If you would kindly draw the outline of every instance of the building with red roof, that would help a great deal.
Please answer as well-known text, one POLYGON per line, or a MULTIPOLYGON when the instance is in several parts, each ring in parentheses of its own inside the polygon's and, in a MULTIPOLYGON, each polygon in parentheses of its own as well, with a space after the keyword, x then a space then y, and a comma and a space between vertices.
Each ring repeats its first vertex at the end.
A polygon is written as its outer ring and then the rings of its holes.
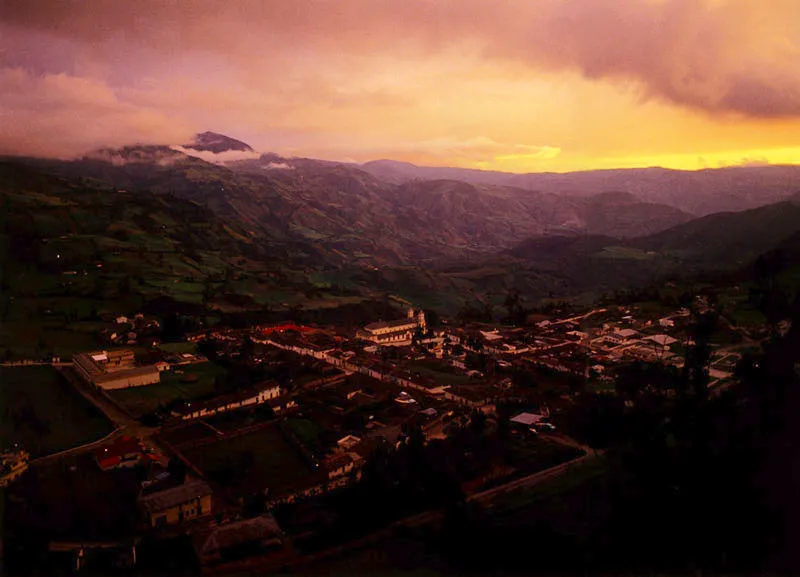
POLYGON ((139 461, 144 451, 144 448, 140 440, 126 435, 123 435, 112 442, 101 447, 95 451, 95 459, 101 469, 105 471, 116 468, 131 467, 135 466, 139 461))

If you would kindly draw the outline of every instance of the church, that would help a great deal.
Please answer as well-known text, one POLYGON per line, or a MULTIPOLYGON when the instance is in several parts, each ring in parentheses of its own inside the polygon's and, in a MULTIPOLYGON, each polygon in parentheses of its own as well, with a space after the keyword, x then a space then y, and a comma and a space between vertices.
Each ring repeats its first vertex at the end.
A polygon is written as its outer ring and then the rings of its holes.
POLYGON ((382 321, 369 324, 358 331, 357 337, 380 345, 399 346, 410 345, 417 330, 426 331, 426 321, 424 313, 421 309, 416 312, 413 308, 409 308, 407 318, 399 320, 386 322, 382 321))

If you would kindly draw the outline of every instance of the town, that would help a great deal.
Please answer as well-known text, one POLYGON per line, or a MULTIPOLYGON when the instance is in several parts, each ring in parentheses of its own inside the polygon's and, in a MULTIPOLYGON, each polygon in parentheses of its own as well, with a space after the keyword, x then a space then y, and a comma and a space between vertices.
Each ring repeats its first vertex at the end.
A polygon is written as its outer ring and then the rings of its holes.
MULTIPOLYGON (((335 519, 344 495, 363 484, 376 454, 406 451, 415 443, 435 448, 453 462, 452 488, 467 500, 490 503, 494 497, 569 470, 570 466, 598 456, 569 417, 585 393, 614 394, 620 368, 636 363, 679 369, 692 345, 692 314, 689 308, 647 313, 636 306, 609 305, 575 313, 531 314, 521 326, 475 323, 428 322, 424 310, 409 308, 403 319, 368 323, 355 332, 289 322, 238 329, 215 328, 187 333, 179 340, 164 343, 156 336, 161 321, 141 315, 117 318, 106 348, 77 354, 70 361, 53 358, 50 369, 109 424, 101 438, 54 451, 32 444, 23 432, 36 417, 20 418, 19 435, 2 455, 1 482, 8 494, 4 546, 6 557, 38 555, 48 567, 80 569, 158 565, 173 557, 176 564, 220 571, 287 567, 338 542, 335 519)), ((742 351, 755 342, 742 330, 729 326, 722 344, 716 344, 709 365, 709 391, 722 391, 731 383, 742 351)), ((383 522, 400 523, 438 504, 420 499, 395 509, 383 522)), ((695 312, 709 308, 702 296, 690 305, 695 312)))

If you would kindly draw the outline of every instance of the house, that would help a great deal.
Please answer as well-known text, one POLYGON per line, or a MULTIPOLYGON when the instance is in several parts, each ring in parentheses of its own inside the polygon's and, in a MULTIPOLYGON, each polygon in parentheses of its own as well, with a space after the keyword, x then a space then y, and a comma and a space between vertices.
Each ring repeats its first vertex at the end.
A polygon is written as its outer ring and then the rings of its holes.
POLYGON ((661 327, 668 328, 674 327, 675 323, 675 321, 669 317, 665 317, 660 319, 659 319, 658 323, 661 327))
POLYGON ((85 353, 80 353, 73 356, 73 368, 84 381, 105 390, 110 390, 138 386, 143 386, 160 382, 160 370, 154 365, 136 366, 134 352, 127 349, 110 350, 85 353))
POLYGON ((624 328, 626 329, 620 329, 605 337, 606 341, 607 341, 613 344, 622 344, 630 341, 636 338, 639 334, 636 330, 632 329, 624 328))
POLYGON ((543 414, 524 412, 510 419, 510 424, 518 429, 530 431, 535 433, 541 431, 554 431, 555 427, 550 423, 547 415, 543 414))
POLYGON ((336 453, 328 457, 324 461, 324 467, 327 472, 329 479, 334 479, 346 475, 358 467, 364 461, 357 453, 349 452, 343 453, 336 453))
POLYGON ((283 534, 275 518, 270 513, 253 518, 241 520, 218 525, 211 532, 195 541, 195 550, 202 565, 213 565, 219 563, 237 561, 244 557, 250 556, 254 554, 262 554, 281 549, 283 545, 283 534))
POLYGON ((359 444, 362 440, 360 438, 353 435, 348 435, 337 441, 337 445, 343 449, 348 450, 359 444))
POLYGON ((118 468, 127 468, 135 466, 139 461, 144 449, 141 440, 125 435, 110 443, 99 448, 95 451, 94 456, 97 463, 101 470, 106 471, 118 468))
POLYGON ((177 486, 140 495, 138 502, 139 507, 148 526, 154 528, 180 524, 185 521, 212 514, 212 491, 208 484, 202 481, 193 479, 177 486))
POLYGON ((367 325, 357 332, 356 336, 361 339, 370 341, 377 344, 395 346, 406 345, 411 344, 415 333, 419 330, 425 330, 427 326, 424 312, 422 310, 416 311, 412 308, 409 308, 407 318, 395 321, 383 321, 372 323, 367 325))
POLYGON ((678 342, 678 340, 668 335, 664 334, 646 336, 644 340, 650 341, 659 346, 663 348, 667 348, 673 344, 678 342))
POLYGON ((510 423, 522 426, 527 428, 535 426, 541 421, 546 418, 545 415, 535 413, 523 412, 510 419, 510 423))
POLYGON ((294 397, 287 395, 282 395, 268 400, 265 403, 276 413, 293 409, 299 407, 294 397))
POLYGON ((576 330, 572 330, 567 332, 566 334, 571 337, 577 340, 582 342, 587 340, 589 336, 588 332, 580 331, 576 330))
POLYGON ((172 415, 185 420, 194 419, 244 407, 268 402, 281 396, 282 391, 279 385, 271 380, 259 384, 205 401, 193 401, 187 402, 183 405, 172 410, 172 415))

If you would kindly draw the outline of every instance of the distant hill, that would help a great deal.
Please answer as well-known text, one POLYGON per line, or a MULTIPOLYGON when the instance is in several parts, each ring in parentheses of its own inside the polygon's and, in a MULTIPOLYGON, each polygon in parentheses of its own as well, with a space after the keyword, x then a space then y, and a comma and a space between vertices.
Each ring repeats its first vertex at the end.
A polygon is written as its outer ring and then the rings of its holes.
POLYGON ((712 268, 726 268, 745 265, 761 254, 774 248, 800 230, 800 205, 790 202, 783 202, 736 213, 720 213, 700 218, 647 237, 631 241, 631 246, 679 259, 695 267, 712 268))
POLYGON ((377 177, 396 184, 417 180, 432 180, 447 179, 479 184, 514 187, 559 195, 580 196, 594 195, 610 191, 623 191, 635 195, 640 201, 668 205, 698 216, 725 211, 739 211, 784 200, 800 190, 800 166, 735 167, 694 171, 683 171, 658 168, 599 170, 564 173, 539 173, 519 174, 446 167, 427 167, 387 160, 362 163, 361 168, 377 177))
POLYGON ((800 205, 788 201, 737 213, 720 213, 689 221, 655 234, 627 240, 595 235, 574 235, 530 238, 504 254, 513 259, 504 265, 522 279, 539 278, 545 273, 558 276, 562 287, 573 294, 583 291, 603 292, 650 282, 658 278, 691 276, 702 272, 739 270, 750 265, 761 255, 777 249, 800 233, 800 205))
POLYGON ((693 219, 691 215, 677 208, 663 204, 643 202, 633 194, 625 192, 605 192, 584 199, 585 228, 591 234, 614 236, 620 238, 636 237, 664 230, 693 219))

